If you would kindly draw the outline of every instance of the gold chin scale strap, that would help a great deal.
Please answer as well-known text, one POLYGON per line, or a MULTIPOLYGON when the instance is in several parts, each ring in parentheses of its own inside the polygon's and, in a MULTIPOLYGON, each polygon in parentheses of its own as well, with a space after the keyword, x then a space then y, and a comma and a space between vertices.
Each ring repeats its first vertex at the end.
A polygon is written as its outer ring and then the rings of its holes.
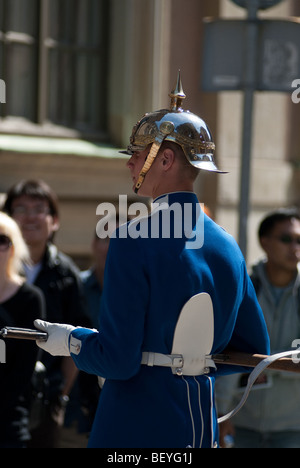
POLYGON ((139 175, 137 183, 135 187, 135 193, 137 193, 141 186, 147 173, 150 169, 154 161, 165 138, 173 132, 175 128, 173 123, 169 121, 166 121, 161 123, 158 133, 152 145, 151 149, 143 167, 139 175))

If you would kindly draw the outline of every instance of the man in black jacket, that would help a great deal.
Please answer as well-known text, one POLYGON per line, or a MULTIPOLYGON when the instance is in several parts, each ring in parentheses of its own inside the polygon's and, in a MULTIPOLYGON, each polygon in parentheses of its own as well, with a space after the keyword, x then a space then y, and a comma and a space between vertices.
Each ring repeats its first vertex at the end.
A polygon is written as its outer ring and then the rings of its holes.
MULTIPOLYGON (((55 234, 59 228, 59 214, 57 196, 44 181, 20 181, 9 190, 3 209, 18 222, 25 240, 29 248, 32 263, 31 267, 26 267, 27 281, 37 286, 43 291, 46 302, 46 312, 48 320, 58 323, 71 323, 75 326, 88 326, 89 324, 86 313, 82 287, 77 268, 69 257, 60 252, 53 243, 55 234)), ((63 424, 65 409, 71 389, 77 376, 77 370, 71 358, 52 357, 44 352, 40 359, 43 363, 47 370, 48 392, 43 421, 32 432, 32 447, 50 448, 59 446, 60 430, 63 424)))

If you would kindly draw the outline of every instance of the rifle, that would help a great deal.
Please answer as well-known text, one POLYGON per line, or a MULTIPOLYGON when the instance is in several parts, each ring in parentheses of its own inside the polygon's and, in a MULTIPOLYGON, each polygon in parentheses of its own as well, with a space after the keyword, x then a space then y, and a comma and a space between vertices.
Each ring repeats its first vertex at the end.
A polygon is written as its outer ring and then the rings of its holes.
MULTIPOLYGON (((235 366, 254 368, 259 364, 270 356, 258 354, 251 354, 227 350, 220 354, 215 354, 211 356, 213 361, 217 364, 221 364, 235 366)), ((9 327, 4 327, 0 332, 0 336, 6 339, 7 338, 29 340, 36 340, 47 341, 48 337, 48 333, 32 329, 9 327)), ((300 367, 296 360, 291 358, 283 357, 271 363, 268 367, 270 369, 281 371, 300 373, 300 367)), ((299 351, 299 362, 300 364, 300 349, 299 351)))

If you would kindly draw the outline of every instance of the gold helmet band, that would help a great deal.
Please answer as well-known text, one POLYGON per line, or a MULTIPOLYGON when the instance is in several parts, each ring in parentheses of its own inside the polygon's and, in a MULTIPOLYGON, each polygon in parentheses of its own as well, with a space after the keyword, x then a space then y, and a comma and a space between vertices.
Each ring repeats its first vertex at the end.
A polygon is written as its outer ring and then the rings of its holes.
POLYGON ((143 118, 134 126, 130 140, 130 144, 124 153, 131 155, 136 152, 142 151, 150 144, 152 144, 149 154, 141 171, 135 189, 135 193, 139 190, 147 173, 151 167, 158 153, 161 146, 164 141, 171 141, 179 145, 182 149, 189 163, 199 169, 215 172, 220 172, 217 167, 214 161, 214 156, 215 146, 209 129, 204 121, 194 114, 188 111, 184 111, 181 106, 185 98, 179 73, 175 89, 170 93, 171 101, 171 108, 145 114, 143 118))

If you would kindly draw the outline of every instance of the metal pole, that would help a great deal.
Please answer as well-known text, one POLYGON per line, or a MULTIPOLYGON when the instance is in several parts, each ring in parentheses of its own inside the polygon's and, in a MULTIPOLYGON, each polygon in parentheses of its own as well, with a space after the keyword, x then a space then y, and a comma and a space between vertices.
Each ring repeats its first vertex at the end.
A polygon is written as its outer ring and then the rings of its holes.
POLYGON ((246 38, 246 56, 245 79, 244 99, 243 122, 242 156, 240 182, 239 233, 239 244, 245 258, 247 258, 248 223, 249 209, 250 186, 251 178, 251 152, 252 138, 253 116, 253 108, 254 94, 256 87, 256 64, 258 36, 257 12, 259 5, 259 0, 247 0, 248 16, 248 20, 246 38))

